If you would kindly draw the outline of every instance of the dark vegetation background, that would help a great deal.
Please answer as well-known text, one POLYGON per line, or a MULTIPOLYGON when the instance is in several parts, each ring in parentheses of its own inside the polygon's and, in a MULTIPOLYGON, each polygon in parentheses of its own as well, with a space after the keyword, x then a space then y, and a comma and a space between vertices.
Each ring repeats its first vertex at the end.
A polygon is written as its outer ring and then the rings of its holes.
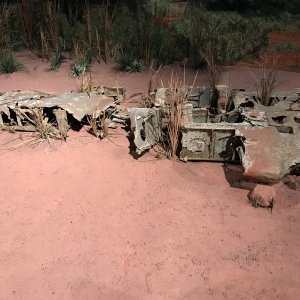
POLYGON ((65 59, 72 59, 72 75, 76 76, 88 68, 93 59, 99 62, 116 62, 118 70, 131 72, 140 71, 151 64, 155 66, 180 61, 184 58, 188 58, 190 65, 196 68, 202 68, 212 61, 219 64, 229 64, 245 58, 259 58, 268 48, 268 33, 272 31, 299 30, 300 26, 300 0, 215 0, 189 1, 185 12, 182 16, 174 18, 168 9, 168 4, 177 1, 159 0, 140 1, 136 0, 81 0, 16 0, 6 1, 0 0, 0 72, 7 73, 15 70, 19 66, 13 57, 16 50, 28 49, 38 56, 48 60, 50 65, 49 70, 56 70, 65 59))

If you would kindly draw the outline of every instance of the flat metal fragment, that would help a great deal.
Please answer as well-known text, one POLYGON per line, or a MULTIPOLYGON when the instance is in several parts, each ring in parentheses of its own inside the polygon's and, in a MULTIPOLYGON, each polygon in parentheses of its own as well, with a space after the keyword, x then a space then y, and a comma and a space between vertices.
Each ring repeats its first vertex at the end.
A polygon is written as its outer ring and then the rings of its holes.
POLYGON ((55 116, 57 122, 58 128, 59 131, 63 139, 65 140, 67 136, 67 134, 69 127, 68 122, 67 115, 66 111, 65 111, 61 109, 54 109, 53 112, 55 116))
POLYGON ((155 108, 151 109, 147 108, 128 108, 129 117, 130 117, 131 128, 134 135, 134 143, 136 147, 136 151, 140 156, 144 151, 149 149, 157 143, 161 139, 162 133, 162 129, 161 121, 162 123, 161 111, 155 108))
POLYGON ((236 133, 236 134, 244 137, 244 150, 241 161, 244 169, 244 175, 253 180, 265 183, 273 183, 290 173, 292 167, 300 164, 300 133, 292 134, 278 132, 275 127, 268 127, 266 128, 239 128, 236 133))

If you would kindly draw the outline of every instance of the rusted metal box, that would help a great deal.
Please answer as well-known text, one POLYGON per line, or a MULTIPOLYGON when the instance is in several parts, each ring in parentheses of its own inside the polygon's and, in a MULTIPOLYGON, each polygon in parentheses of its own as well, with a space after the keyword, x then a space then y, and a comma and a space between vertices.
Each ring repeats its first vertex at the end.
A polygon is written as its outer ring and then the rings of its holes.
POLYGON ((235 130, 234 125, 228 124, 215 124, 211 123, 203 124, 198 124, 194 123, 184 127, 182 131, 182 149, 180 155, 181 160, 187 161, 192 160, 229 161, 238 161, 239 158, 236 152, 239 142, 239 137, 235 137, 235 130))

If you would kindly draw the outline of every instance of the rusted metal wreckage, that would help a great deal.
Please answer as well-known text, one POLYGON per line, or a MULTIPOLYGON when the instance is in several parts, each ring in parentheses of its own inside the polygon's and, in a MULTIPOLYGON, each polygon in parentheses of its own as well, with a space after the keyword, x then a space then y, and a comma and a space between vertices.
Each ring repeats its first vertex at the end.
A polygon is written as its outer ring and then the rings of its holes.
MULTIPOLYGON (((194 88, 189 91, 183 114, 180 159, 184 161, 217 161, 241 163, 244 169, 245 176, 256 181, 266 183, 274 183, 285 175, 299 173, 300 167, 300 88, 287 92, 275 93, 270 99, 270 106, 265 106, 260 103, 256 92, 251 92, 243 90, 233 90, 228 93, 226 86, 219 86, 217 91, 209 88, 194 88)), ((169 89, 158 89, 155 98, 155 107, 149 109, 145 108, 129 109, 131 124, 134 134, 134 141, 139 154, 148 149, 163 138, 162 130, 165 126, 163 117, 166 97, 169 89)))
MULTIPOLYGON (((181 130, 180 159, 184 161, 217 161, 241 163, 244 169, 244 175, 258 182, 273 183, 288 174, 300 174, 300 89, 296 89, 289 92, 276 93, 270 98, 269 105, 265 106, 260 103, 256 92, 251 92, 243 90, 233 90, 229 92, 227 86, 218 86, 216 91, 209 88, 200 87, 189 89, 183 111, 183 122, 181 130)), ((37 92, 22 92, 18 91, 8 92, 0 96, 0 129, 12 131, 38 131, 40 126, 51 126, 52 137, 65 139, 72 122, 89 123, 91 127, 95 126, 94 131, 103 130, 101 120, 108 119, 108 127, 115 127, 115 122, 125 123, 130 120, 137 154, 141 154, 166 138, 165 129, 167 123, 166 114, 166 98, 169 92, 167 88, 157 89, 153 108, 127 108, 128 115, 118 113, 119 109, 117 104, 121 101, 125 93, 123 88, 98 87, 89 96, 85 93, 69 93, 54 95, 37 92)))
POLYGON ((62 139, 66 139, 68 130, 75 124, 89 124, 94 131, 100 130, 101 132, 102 128, 94 128, 101 125, 101 119, 107 119, 111 121, 106 125, 114 128, 113 116, 116 111, 116 104, 122 100, 125 92, 123 88, 116 87, 116 88, 102 86, 95 88, 91 94, 83 93, 63 93, 58 95, 54 95, 32 91, 12 91, 0 95, 0 130, 16 131, 39 132, 46 131, 50 138, 62 139))

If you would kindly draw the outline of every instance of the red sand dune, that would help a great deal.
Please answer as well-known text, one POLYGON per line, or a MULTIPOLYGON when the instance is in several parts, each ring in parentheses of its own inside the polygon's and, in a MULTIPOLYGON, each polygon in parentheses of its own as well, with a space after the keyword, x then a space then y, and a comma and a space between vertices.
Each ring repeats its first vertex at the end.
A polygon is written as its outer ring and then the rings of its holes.
MULTIPOLYGON (((108 140, 99 141, 84 131, 70 132, 67 142, 50 149, 45 143, 33 149, 23 148, 13 151, 0 151, 1 196, 0 215, 0 299, 52 299, 151 300, 248 299, 298 299, 300 292, 300 214, 299 193, 280 186, 276 187, 278 200, 271 215, 269 210, 252 208, 247 201, 247 191, 231 187, 225 177, 222 163, 182 163, 166 160, 156 160, 152 151, 136 161, 129 153, 129 144, 124 131, 119 129, 111 132, 108 140)), ((66 64, 57 72, 44 72, 47 64, 25 53, 18 55, 26 70, 8 76, 0 75, 0 91, 16 88, 41 90, 47 92, 61 92, 76 89, 76 81, 68 76, 70 67, 66 64)), ((111 70, 111 65, 100 64, 94 66, 95 83, 113 85, 117 82, 126 87, 128 96, 138 92, 146 92, 148 74, 120 75, 111 70)), ((231 87, 253 88, 253 69, 229 67, 224 69, 222 83, 229 83, 231 87)), ((280 90, 300 86, 300 74, 279 71, 280 90)), ((9 141, 18 138, 19 134, 0 133, 1 150, 9 145, 9 141)), ((170 74, 171 66, 163 70, 162 76, 166 81, 170 74)), ((194 71, 186 70, 186 79, 192 81, 195 75, 194 71)), ((205 74, 200 74, 197 83, 207 84, 205 74)))

